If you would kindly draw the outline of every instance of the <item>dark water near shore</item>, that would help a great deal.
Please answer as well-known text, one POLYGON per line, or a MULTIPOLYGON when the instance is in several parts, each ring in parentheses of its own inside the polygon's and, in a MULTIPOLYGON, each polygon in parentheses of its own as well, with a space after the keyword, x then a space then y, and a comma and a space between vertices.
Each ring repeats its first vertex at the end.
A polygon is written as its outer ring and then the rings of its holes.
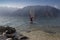
MULTIPOLYGON (((29 20, 29 18, 23 17, 9 17, 5 16, 4 18, 4 16, 0 16, 0 25, 4 26, 8 26, 7 25, 12 27, 16 27, 20 29, 25 29, 31 26, 29 20)), ((47 24, 48 25, 52 26, 52 25, 56 26, 60 26, 60 18, 39 18, 38 20, 37 18, 34 22, 34 23, 32 27, 37 27, 38 28, 44 26, 45 28, 47 24)))

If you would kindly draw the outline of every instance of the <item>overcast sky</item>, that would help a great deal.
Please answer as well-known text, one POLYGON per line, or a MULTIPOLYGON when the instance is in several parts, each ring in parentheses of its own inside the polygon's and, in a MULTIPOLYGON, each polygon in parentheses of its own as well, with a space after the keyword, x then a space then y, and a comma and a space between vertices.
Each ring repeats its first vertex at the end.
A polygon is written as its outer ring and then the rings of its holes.
POLYGON ((34 5, 46 5, 53 6, 57 8, 60 8, 60 0, 0 0, 0 6, 1 6, 5 7, 3 6, 8 7, 17 7, 21 8, 25 6, 34 5))

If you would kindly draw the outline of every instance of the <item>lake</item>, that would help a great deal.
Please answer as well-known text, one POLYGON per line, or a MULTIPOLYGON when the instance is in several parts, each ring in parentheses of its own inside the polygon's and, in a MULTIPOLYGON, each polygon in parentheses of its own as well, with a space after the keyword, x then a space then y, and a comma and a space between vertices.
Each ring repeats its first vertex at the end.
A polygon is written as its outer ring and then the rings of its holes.
MULTIPOLYGON (((0 24, 1 26, 7 26, 7 25, 12 27, 18 27, 19 29, 26 29, 26 28, 29 28, 31 25, 30 25, 29 18, 26 18, 26 17, 7 17, 7 16, 0 16, 0 24), (20 28, 19 27, 20 27, 20 28)), ((35 19, 34 23, 32 27, 36 27, 38 28, 42 26, 44 26, 45 27, 46 25, 50 25, 51 26, 51 25, 60 26, 60 18, 39 18, 39 19, 35 19), (45 26, 44 25, 45 25, 45 26)))

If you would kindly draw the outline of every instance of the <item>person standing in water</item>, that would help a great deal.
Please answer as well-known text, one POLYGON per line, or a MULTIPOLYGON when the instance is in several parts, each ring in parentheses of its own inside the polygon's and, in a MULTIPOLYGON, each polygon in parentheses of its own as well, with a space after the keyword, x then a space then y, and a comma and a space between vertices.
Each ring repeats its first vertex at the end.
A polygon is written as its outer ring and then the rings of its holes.
POLYGON ((33 24, 34 18, 34 10, 31 8, 29 16, 30 18, 30 24, 33 24))
POLYGON ((30 17, 30 23, 33 24, 33 17, 30 17))

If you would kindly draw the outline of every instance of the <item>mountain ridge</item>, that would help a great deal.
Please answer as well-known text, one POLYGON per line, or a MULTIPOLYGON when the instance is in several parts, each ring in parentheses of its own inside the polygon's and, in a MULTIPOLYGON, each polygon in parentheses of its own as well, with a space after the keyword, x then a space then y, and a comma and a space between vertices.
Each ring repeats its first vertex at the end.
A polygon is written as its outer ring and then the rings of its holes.
POLYGON ((54 8, 56 7, 46 6, 28 6, 26 7, 25 7, 21 9, 19 9, 13 13, 15 16, 25 16, 23 17, 29 16, 29 15, 31 8, 33 12, 34 11, 35 16, 38 17, 58 17, 60 14, 60 9, 54 8), (33 9, 34 9, 34 10, 33 11, 33 9))

